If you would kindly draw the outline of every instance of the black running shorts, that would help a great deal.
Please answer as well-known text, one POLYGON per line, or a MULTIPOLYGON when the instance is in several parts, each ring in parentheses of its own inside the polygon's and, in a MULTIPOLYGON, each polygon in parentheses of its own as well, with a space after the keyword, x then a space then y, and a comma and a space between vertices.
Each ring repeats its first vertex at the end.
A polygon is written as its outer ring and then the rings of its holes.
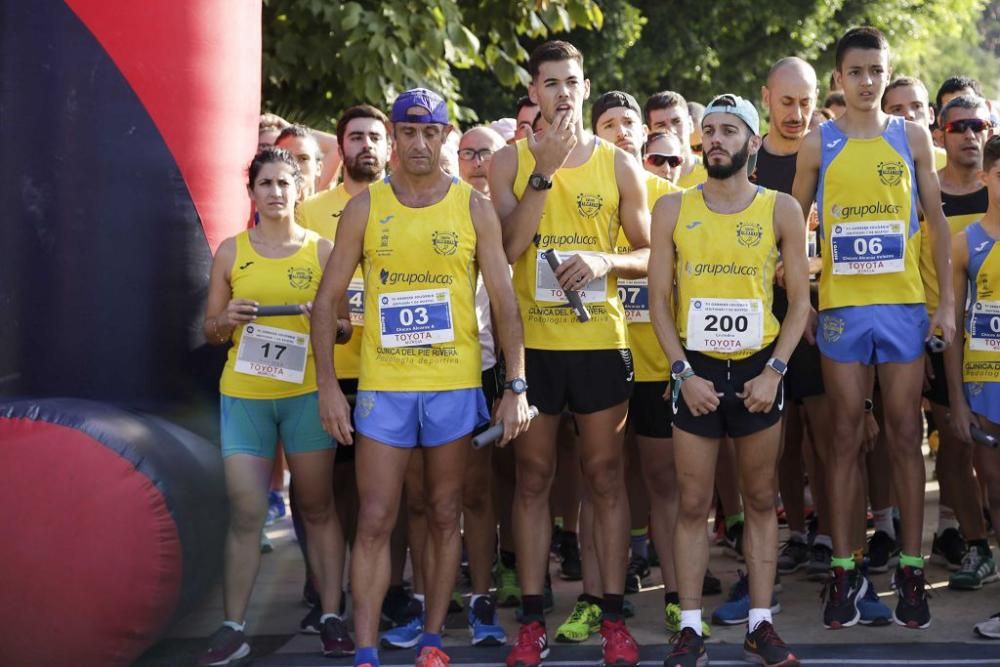
POLYGON ((628 418, 636 435, 653 438, 672 438, 672 413, 669 398, 663 398, 670 384, 666 381, 636 382, 629 404, 629 413, 628 418))
POLYGON ((630 349, 571 351, 559 351, 526 349, 525 355, 528 401, 544 414, 559 415, 566 408, 575 414, 588 414, 607 409, 628 400, 631 396, 634 382, 634 371, 630 349))

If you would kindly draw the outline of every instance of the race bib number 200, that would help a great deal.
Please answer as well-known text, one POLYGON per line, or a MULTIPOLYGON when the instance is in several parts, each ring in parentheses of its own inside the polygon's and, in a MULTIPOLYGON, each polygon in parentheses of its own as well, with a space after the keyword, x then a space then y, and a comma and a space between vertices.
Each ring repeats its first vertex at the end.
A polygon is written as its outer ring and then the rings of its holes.
POLYGON ((255 324, 246 324, 241 338, 234 368, 236 372, 298 384, 302 383, 308 358, 309 334, 255 324))
POLYGON ((758 299, 737 299, 691 298, 688 312, 686 348, 691 350, 707 352, 732 352, 760 349, 763 345, 763 325, 764 317, 762 301, 758 299))
POLYGON ((831 241, 833 273, 839 275, 870 275, 900 272, 904 270, 904 262, 906 241, 905 226, 902 221, 867 221, 865 222, 837 223, 831 227, 831 241))
POLYGON ((969 334, 969 350, 995 352, 1000 352, 1000 301, 976 301, 973 305, 970 319, 969 334))
POLYGON ((449 289, 430 289, 382 294, 379 298, 379 314, 381 326, 381 342, 383 347, 388 348, 409 347, 452 342, 454 338, 450 293, 449 289))

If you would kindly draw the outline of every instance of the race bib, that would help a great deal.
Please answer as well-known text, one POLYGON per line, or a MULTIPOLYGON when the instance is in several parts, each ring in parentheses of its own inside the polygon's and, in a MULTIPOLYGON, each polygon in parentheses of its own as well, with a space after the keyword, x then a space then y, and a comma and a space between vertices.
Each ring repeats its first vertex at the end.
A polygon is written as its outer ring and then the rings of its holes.
MULTIPOLYGON (((539 302, 567 302, 566 297, 544 255, 544 250, 537 251, 535 300, 539 302)), ((607 301, 607 275, 606 275, 589 282, 577 290, 583 303, 602 303, 607 301)), ((559 251, 561 259, 565 262, 575 255, 595 255, 599 253, 573 251, 559 251)))
POLYGON ((450 342, 454 340, 450 295, 450 289, 429 289, 385 294, 379 297, 379 315, 381 326, 381 342, 383 347, 390 348, 421 346, 450 342))
POLYGON ((362 278, 353 278, 348 287, 347 293, 349 305, 350 321, 353 326, 363 326, 364 322, 364 282, 362 278))
POLYGON ((626 318, 628 322, 650 322, 648 281, 645 277, 638 279, 621 279, 617 281, 619 297, 623 304, 625 309, 626 318))
POLYGON ((969 349, 977 351, 1000 352, 1000 301, 978 301, 973 304, 969 328, 969 349))
POLYGON ((735 299, 691 298, 688 313, 686 347, 690 350, 708 352, 733 352, 760 349, 763 345, 763 329, 764 315, 762 301, 758 299, 735 299))
POLYGON ((867 221, 865 222, 837 223, 831 226, 831 240, 833 273, 839 275, 871 275, 900 272, 904 270, 904 262, 906 242, 906 227, 902 221, 867 221))
POLYGON ((236 372, 298 384, 303 382, 308 357, 309 339, 308 334, 252 323, 245 326, 239 345, 234 369, 236 372))

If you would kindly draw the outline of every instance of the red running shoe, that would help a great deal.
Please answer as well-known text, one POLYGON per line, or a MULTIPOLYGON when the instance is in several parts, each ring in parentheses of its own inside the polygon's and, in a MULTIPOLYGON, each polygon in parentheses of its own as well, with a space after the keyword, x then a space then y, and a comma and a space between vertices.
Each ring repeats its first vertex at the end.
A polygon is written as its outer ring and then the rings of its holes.
POLYGON ((531 621, 521 625, 517 639, 506 659, 506 667, 539 667, 549 653, 549 648, 545 626, 540 621, 531 621))
POLYGON ((415 663, 415 667, 449 667, 450 663, 450 657, 440 649, 432 646, 425 646, 420 652, 415 663))
POLYGON ((614 620, 602 619, 600 633, 602 637, 603 653, 603 664, 607 667, 635 667, 639 662, 639 647, 622 619, 614 620))

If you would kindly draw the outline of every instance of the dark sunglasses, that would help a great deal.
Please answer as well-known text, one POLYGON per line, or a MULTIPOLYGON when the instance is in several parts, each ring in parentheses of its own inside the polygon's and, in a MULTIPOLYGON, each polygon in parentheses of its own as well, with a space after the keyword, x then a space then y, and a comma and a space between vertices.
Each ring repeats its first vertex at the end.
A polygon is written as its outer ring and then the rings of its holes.
POLYGON ((645 162, 655 167, 662 167, 665 162, 672 168, 675 168, 682 164, 683 158, 678 155, 669 155, 657 153, 650 153, 645 156, 645 162))
POLYGON ((943 130, 947 133, 954 133, 963 134, 970 129, 975 133, 980 133, 992 127, 991 121, 978 118, 972 118, 968 119, 962 119, 949 122, 943 126, 943 130))
POLYGON ((471 161, 477 158, 485 162, 490 161, 493 155, 494 151, 488 148, 487 148, 477 150, 473 149, 462 149, 458 151, 459 158, 466 161, 471 161))

